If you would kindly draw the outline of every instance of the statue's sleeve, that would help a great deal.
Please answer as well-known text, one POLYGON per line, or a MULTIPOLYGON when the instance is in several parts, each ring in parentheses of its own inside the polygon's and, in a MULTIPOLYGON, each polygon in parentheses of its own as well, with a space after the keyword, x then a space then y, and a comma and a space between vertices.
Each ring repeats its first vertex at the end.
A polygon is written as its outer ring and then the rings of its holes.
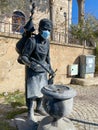
POLYGON ((50 65, 50 44, 48 40, 47 42, 48 50, 46 58, 46 62, 50 65))
POLYGON ((22 52, 22 56, 30 57, 34 49, 35 43, 34 39, 30 38, 26 41, 26 42, 22 52))
POLYGON ((22 62, 26 65, 30 67, 31 61, 29 60, 32 53, 34 51, 35 45, 34 41, 30 38, 26 41, 26 42, 22 52, 22 57, 21 55, 22 62))
POLYGON ((50 72, 52 69, 50 59, 50 45, 48 43, 48 49, 49 47, 46 59, 46 61, 49 66, 50 72))
POLYGON ((49 47, 46 59, 47 64, 48 63, 50 72, 53 76, 54 70, 52 68, 51 64, 50 53, 50 44, 48 40, 48 49, 49 47))

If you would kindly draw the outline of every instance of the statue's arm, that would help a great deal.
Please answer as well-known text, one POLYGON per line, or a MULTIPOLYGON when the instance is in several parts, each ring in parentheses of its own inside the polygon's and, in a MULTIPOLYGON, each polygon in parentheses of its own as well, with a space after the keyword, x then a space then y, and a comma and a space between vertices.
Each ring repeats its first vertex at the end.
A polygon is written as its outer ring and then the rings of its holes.
POLYGON ((30 37, 26 42, 22 52, 22 56, 21 57, 22 61, 25 65, 30 67, 31 64, 30 57, 34 49, 34 45, 32 40, 31 39, 30 37))

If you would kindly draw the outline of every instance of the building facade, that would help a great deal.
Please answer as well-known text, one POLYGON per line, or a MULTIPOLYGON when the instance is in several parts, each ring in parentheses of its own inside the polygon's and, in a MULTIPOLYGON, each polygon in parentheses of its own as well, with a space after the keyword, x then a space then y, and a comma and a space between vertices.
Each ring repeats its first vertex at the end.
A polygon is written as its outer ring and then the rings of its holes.
POLYGON ((43 18, 48 18, 52 20, 54 27, 53 25, 54 29, 53 30, 54 38, 53 40, 59 41, 61 38, 62 42, 67 42, 64 40, 66 40, 68 36, 68 27, 69 27, 71 23, 72 11, 72 0, 32 0, 32 2, 30 1, 27 6, 29 7, 27 8, 29 11, 25 10, 25 11, 19 9, 18 11, 18 9, 14 9, 12 13, 12 19, 10 16, 8 21, 8 19, 3 21, 3 23, 0 23, 1 28, 1 32, 3 30, 5 32, 10 31, 11 33, 15 32, 13 33, 23 32, 22 30, 21 32, 21 26, 23 26, 23 20, 20 20, 21 19, 19 15, 18 16, 14 17, 13 18, 15 12, 18 12, 25 15, 24 17, 24 21, 26 21, 27 22, 29 18, 30 14, 27 14, 30 12, 31 3, 35 3, 36 6, 35 11, 33 18, 33 20, 35 27, 36 31, 38 29, 38 25, 39 21, 43 18), (15 30, 16 27, 16 32, 15 30), (14 18, 15 20, 13 20, 14 18), (15 23, 13 22, 15 21, 15 23), (17 24, 16 22, 17 20, 17 24), (6 28, 5 26, 6 24, 6 28), (19 19, 18 17, 19 16, 19 19), (66 36, 66 39, 65 38, 66 36))
POLYGON ((64 12, 66 12, 66 18, 67 26, 70 26, 71 22, 72 12, 72 0, 33 0, 34 3, 35 1, 36 7, 34 17, 34 23, 37 24, 38 24, 39 20, 43 18, 48 18, 52 19, 54 24, 54 28, 56 28, 61 27, 59 28, 64 29, 65 25, 65 21, 64 12), (52 11, 52 15, 51 13, 52 11))

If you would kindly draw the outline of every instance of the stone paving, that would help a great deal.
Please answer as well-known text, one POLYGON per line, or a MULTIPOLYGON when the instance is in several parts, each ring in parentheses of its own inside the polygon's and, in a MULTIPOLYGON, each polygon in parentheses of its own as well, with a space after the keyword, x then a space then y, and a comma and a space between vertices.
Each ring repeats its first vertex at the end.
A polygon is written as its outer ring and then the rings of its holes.
MULTIPOLYGON (((78 130, 98 130, 98 85, 94 86, 89 86, 73 85, 67 85, 72 87, 77 91, 77 95, 78 96, 74 97, 74 104, 72 113, 68 117, 72 122, 77 129, 78 130)), ((27 113, 22 113, 24 114, 19 115, 14 119, 12 119, 10 123, 12 123, 12 125, 16 127, 17 130, 32 130, 33 129, 30 126, 32 125, 28 123, 26 119, 27 119, 27 113), (28 128, 29 126, 29 129, 28 128)), ((44 117, 41 116, 36 114, 36 117, 38 121, 42 120, 44 117)), ((3 107, 2 105, 1 103, 1 107, 3 107)), ((2 116, 3 112, 1 115, 2 116)))
MULTIPOLYGON (((72 121, 74 125, 77 129, 78 130, 98 130, 98 100, 97 102, 98 98, 98 86, 88 86, 90 87, 86 86, 74 85, 68 85, 74 88, 77 92, 77 96, 74 98, 74 102, 73 111, 69 117, 68 118, 72 121)), ((42 119, 42 117, 37 116, 35 117, 39 118, 38 120, 42 119)), ((18 129, 18 125, 20 127, 19 123, 16 122, 17 126, 18 129)), ((19 129, 17 130, 22 130, 20 129, 19 129)))
POLYGON ((73 111, 70 116, 70 118, 74 124, 78 129, 79 130, 98 130, 98 86, 83 86, 75 85, 77 86, 70 85, 73 87, 74 87, 77 92, 77 96, 74 99, 74 104, 73 111))

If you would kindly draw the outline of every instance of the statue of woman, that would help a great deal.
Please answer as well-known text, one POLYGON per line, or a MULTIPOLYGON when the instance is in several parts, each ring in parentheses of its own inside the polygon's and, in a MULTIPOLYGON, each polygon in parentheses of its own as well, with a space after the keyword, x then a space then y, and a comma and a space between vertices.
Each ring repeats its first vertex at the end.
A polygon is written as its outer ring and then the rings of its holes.
POLYGON ((35 121, 34 112, 34 101, 36 101, 36 112, 39 112, 41 114, 45 114, 45 112, 42 106, 42 100, 43 94, 41 93, 41 89, 48 84, 47 77, 47 71, 41 66, 32 60, 33 59, 39 62, 49 70, 50 74, 53 74, 54 72, 51 67, 50 60, 50 53, 49 55, 50 48, 50 44, 48 39, 49 39, 53 26, 51 21, 47 19, 42 19, 39 23, 38 34, 29 38, 28 39, 26 42, 22 52, 22 56, 21 57, 22 61, 25 65, 25 84, 26 100, 26 104, 28 108, 28 118, 33 121, 35 121))

